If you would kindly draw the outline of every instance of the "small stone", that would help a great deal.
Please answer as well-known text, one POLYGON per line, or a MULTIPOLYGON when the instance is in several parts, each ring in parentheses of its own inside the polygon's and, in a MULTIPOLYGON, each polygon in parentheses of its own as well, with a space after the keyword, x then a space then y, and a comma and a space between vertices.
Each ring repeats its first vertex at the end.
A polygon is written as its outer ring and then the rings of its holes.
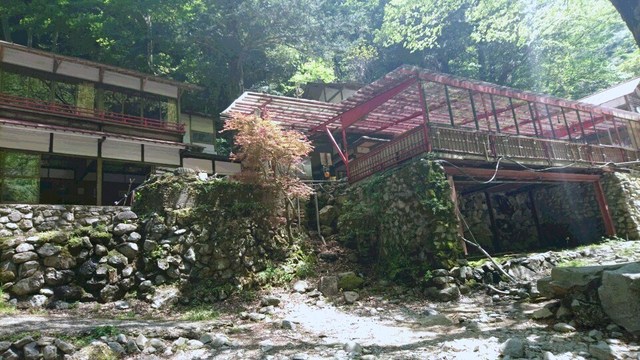
POLYGON ((54 340, 54 345, 60 350, 66 354, 70 354, 76 351, 76 347, 71 344, 62 340, 58 339, 54 340))
POLYGON ((34 252, 30 251, 25 251, 27 252, 17 253, 13 255, 12 260, 15 264, 19 264, 24 263, 29 261, 33 261, 38 259, 38 254, 34 252))
POLYGON ((356 302, 359 298, 359 294, 357 292, 351 291, 344 291, 343 293, 344 299, 347 304, 352 304, 356 302))
POLYGON ((130 304, 126 301, 123 300, 119 300, 114 303, 115 308, 119 310, 125 310, 130 308, 130 304))
POLYGON ((291 358, 293 360, 306 360, 310 357, 307 354, 303 353, 296 353, 298 354, 294 354, 291 358))
POLYGON ((20 358, 18 354, 13 350, 11 349, 9 349, 2 353, 2 359, 5 360, 19 360, 20 358))
POLYGON ((46 305, 48 300, 47 296, 43 295, 33 295, 29 300, 29 306, 32 308, 42 308, 46 305))
POLYGON ((248 314, 248 318, 252 321, 253 321, 257 322, 265 319, 266 317, 266 315, 259 313, 253 312, 248 314))
POLYGON ((508 356, 511 358, 519 358, 524 357, 524 349, 525 345, 523 340, 519 338, 510 338, 501 345, 500 350, 501 354, 506 357, 508 356))
POLYGON ((273 296, 266 296, 261 299, 261 304, 264 306, 277 306, 281 303, 281 299, 277 297, 273 296))
POLYGON ((566 323, 556 323, 553 327, 554 330, 558 332, 569 333, 567 332, 572 332, 576 331, 575 327, 572 326, 566 323))
POLYGON ((546 319, 552 317, 554 315, 552 311, 545 307, 543 307, 533 312, 531 316, 532 318, 537 320, 542 319, 546 319))
POLYGON ((57 359, 58 355, 57 347, 53 345, 46 345, 43 349, 42 351, 44 360, 53 360, 57 359))
POLYGON ((38 346, 45 346, 54 344, 55 338, 51 337, 43 336, 37 341, 38 346))
POLYGON ((225 335, 221 334, 215 334, 212 339, 209 343, 210 346, 215 348, 219 348, 223 346, 228 345, 230 344, 230 340, 225 335))
POLYGON ((546 352, 543 352, 542 357, 543 360, 556 360, 556 356, 552 353, 548 351, 544 351, 546 352))
POLYGON ((318 289, 324 296, 329 297, 334 296, 338 294, 338 278, 335 276, 321 276, 319 284, 318 289))
POLYGON ((121 212, 116 215, 116 219, 120 221, 120 222, 125 221, 129 221, 138 219, 138 217, 133 211, 127 210, 122 212, 121 212))
POLYGON ((140 352, 140 348, 137 345, 135 340, 131 339, 129 339, 126 345, 126 349, 128 354, 132 354, 140 352))
POLYGON ((343 350, 349 354, 356 355, 361 354, 363 350, 361 346, 361 345, 354 341, 350 341, 346 343, 345 343, 343 347, 343 350))
POLYGON ((21 339, 13 343, 13 347, 14 346, 19 349, 21 349, 26 345, 33 342, 33 337, 29 336, 26 336, 21 339))
POLYGON ((108 254, 108 250, 105 246, 98 244, 96 245, 95 246, 94 251, 96 255, 101 257, 106 255, 108 254))
POLYGON ((118 334, 116 338, 116 342, 117 341, 122 344, 126 344, 128 341, 127 336, 123 334, 118 334))
POLYGON ((589 330, 588 336, 596 340, 600 340, 602 339, 604 335, 601 331, 595 329, 590 331, 589 330))
POLYGON ((0 353, 1 353, 5 351, 11 347, 11 342, 7 341, 0 341, 0 353))
POLYGON ((203 347, 204 345, 201 341, 193 339, 187 341, 187 345, 189 348, 190 349, 199 349, 203 347))
POLYGON ((301 280, 299 280, 294 283, 293 287, 292 287, 295 292, 300 293, 304 293, 309 289, 309 285, 307 281, 301 280))
POLYGON ((112 351, 119 356, 126 354, 126 350, 125 349, 120 343, 111 341, 109 342, 107 342, 107 344, 112 351))
POLYGON ((179 229, 175 231, 174 230, 174 235, 179 236, 184 234, 188 231, 185 229, 179 229))
POLYGON ((260 347, 263 352, 267 352, 270 351, 273 347, 274 346, 272 341, 270 340, 262 340, 264 341, 260 341, 259 344, 260 347))
POLYGON ((146 346, 148 342, 148 339, 142 334, 141 334, 137 336, 135 340, 136 344, 140 349, 144 349, 146 346))
POLYGON ((15 248, 16 253, 21 253, 34 250, 34 246, 32 244, 28 243, 22 243, 15 248))
POLYGON ((137 226, 133 224, 121 223, 117 225, 116 225, 112 231, 114 235, 118 236, 122 235, 126 233, 130 233, 136 230, 137 226))
POLYGON ((155 338, 152 339, 147 343, 152 347, 156 349, 164 349, 165 347, 165 345, 163 341, 159 339, 155 338))
POLYGON ((23 355, 25 360, 36 360, 40 358, 40 354, 37 343, 35 341, 28 344, 23 347, 23 355))
POLYGON ((282 320, 281 324, 281 328, 283 329, 290 330, 295 330, 296 328, 296 324, 289 320, 284 319, 286 320, 282 320))
POLYGON ((599 360, 611 360, 616 359, 611 348, 607 343, 603 341, 599 341, 598 343, 589 346, 589 353, 594 357, 599 360))
POLYGON ((128 242, 118 246, 117 251, 126 256, 129 261, 130 261, 134 260, 137 256, 139 251, 138 245, 136 243, 128 242))

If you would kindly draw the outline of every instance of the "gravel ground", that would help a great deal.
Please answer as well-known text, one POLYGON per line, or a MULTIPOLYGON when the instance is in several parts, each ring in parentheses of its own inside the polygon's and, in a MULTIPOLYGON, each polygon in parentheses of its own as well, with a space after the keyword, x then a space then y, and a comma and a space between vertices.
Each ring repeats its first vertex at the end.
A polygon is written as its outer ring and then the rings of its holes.
MULTIPOLYGON (((287 288, 272 289, 269 293, 282 301, 273 308, 260 306, 258 300, 252 302, 228 301, 220 309, 220 318, 212 321, 183 321, 179 313, 155 311, 132 299, 130 310, 117 310, 111 306, 97 308, 95 304, 84 304, 72 310, 33 314, 23 313, 0 317, 0 338, 26 331, 38 331, 44 334, 79 334, 99 326, 111 325, 131 338, 143 333, 148 338, 162 338, 165 348, 126 357, 132 359, 299 359, 496 359, 506 354, 505 358, 548 359, 640 359, 638 339, 616 328, 590 329, 562 332, 553 329, 554 321, 541 322, 530 319, 530 314, 546 304, 493 296, 481 290, 475 291, 452 303, 432 303, 420 297, 411 289, 387 284, 381 291, 372 286, 361 291, 359 300, 349 306, 340 300, 332 302, 314 293, 296 293, 287 288), (228 343, 220 347, 182 346, 174 342, 181 337, 198 340, 203 333, 221 334, 228 338, 228 343), (134 308, 136 318, 116 320, 134 308)), ((640 242, 610 242, 606 244, 559 252, 558 256, 587 264, 640 261, 640 242)), ((321 269, 321 273, 327 273, 332 266, 328 265, 321 269)))

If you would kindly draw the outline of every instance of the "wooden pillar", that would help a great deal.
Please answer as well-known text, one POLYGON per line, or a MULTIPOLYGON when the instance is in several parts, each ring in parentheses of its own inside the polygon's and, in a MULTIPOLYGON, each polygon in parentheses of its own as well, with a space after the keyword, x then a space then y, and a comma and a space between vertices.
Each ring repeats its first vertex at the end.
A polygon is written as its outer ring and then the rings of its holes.
POLYGON ((458 221, 458 232, 460 236, 460 243, 463 250, 465 256, 468 255, 468 250, 466 244, 462 238, 464 237, 464 232, 462 224, 462 220, 460 216, 459 204, 457 198, 457 194, 454 181, 453 176, 449 175, 447 177, 451 190, 451 201, 453 202, 455 211, 456 217, 458 221))
POLYGON ((616 232, 614 224, 610 213, 608 207, 607 203, 602 186, 599 180, 593 183, 595 191, 596 197, 603 220, 605 228, 606 236, 615 236, 616 232))
POLYGON ((530 190, 529 189, 528 194, 529 200, 531 204, 531 209, 536 229, 538 236, 538 243, 542 245, 542 233, 540 225, 539 217, 533 194, 534 193, 530 190))
POLYGON ((102 158, 98 158, 97 160, 96 175, 96 192, 97 194, 96 205, 101 206, 102 204, 103 181, 103 162, 102 158))
POLYGON ((494 252, 502 252, 502 246, 499 235, 498 229, 492 207, 492 203, 489 192, 484 192, 487 208, 489 215, 492 233, 492 241, 494 252))

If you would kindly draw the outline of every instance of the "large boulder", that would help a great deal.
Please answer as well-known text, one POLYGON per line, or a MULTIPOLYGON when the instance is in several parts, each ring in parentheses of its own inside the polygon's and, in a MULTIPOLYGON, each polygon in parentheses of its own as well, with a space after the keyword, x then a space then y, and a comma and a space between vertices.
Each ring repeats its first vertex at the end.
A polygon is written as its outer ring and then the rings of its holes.
POLYGON ((635 335, 640 335, 640 263, 632 263, 615 270, 604 271, 602 275, 602 285, 599 287, 598 292, 602 306, 606 314, 616 323, 635 335))
POLYGON ((544 278, 538 281, 538 290, 545 296, 553 298, 563 298, 572 293, 584 292, 587 289, 597 284, 601 277, 604 271, 615 270, 623 266, 617 263, 616 265, 594 266, 572 267, 553 267, 551 274, 551 278, 544 278))
POLYGON ((23 279, 17 282, 10 288, 10 292, 18 296, 22 296, 37 293, 44 284, 44 278, 42 272, 36 272, 33 276, 23 279))

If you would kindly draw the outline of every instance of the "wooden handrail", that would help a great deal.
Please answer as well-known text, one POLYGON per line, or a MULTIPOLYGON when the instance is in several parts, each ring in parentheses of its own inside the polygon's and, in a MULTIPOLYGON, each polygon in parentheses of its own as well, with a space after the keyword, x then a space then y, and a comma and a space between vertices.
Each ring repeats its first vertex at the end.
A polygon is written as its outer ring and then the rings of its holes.
POLYGON ((139 126, 145 128, 183 134, 185 131, 184 124, 175 123, 162 121, 162 120, 131 116, 122 114, 95 109, 84 108, 75 106, 50 102, 34 99, 15 96, 4 93, 0 93, 0 107, 9 107, 32 111, 38 111, 67 117, 90 120, 105 123, 121 124, 131 126, 139 126))

